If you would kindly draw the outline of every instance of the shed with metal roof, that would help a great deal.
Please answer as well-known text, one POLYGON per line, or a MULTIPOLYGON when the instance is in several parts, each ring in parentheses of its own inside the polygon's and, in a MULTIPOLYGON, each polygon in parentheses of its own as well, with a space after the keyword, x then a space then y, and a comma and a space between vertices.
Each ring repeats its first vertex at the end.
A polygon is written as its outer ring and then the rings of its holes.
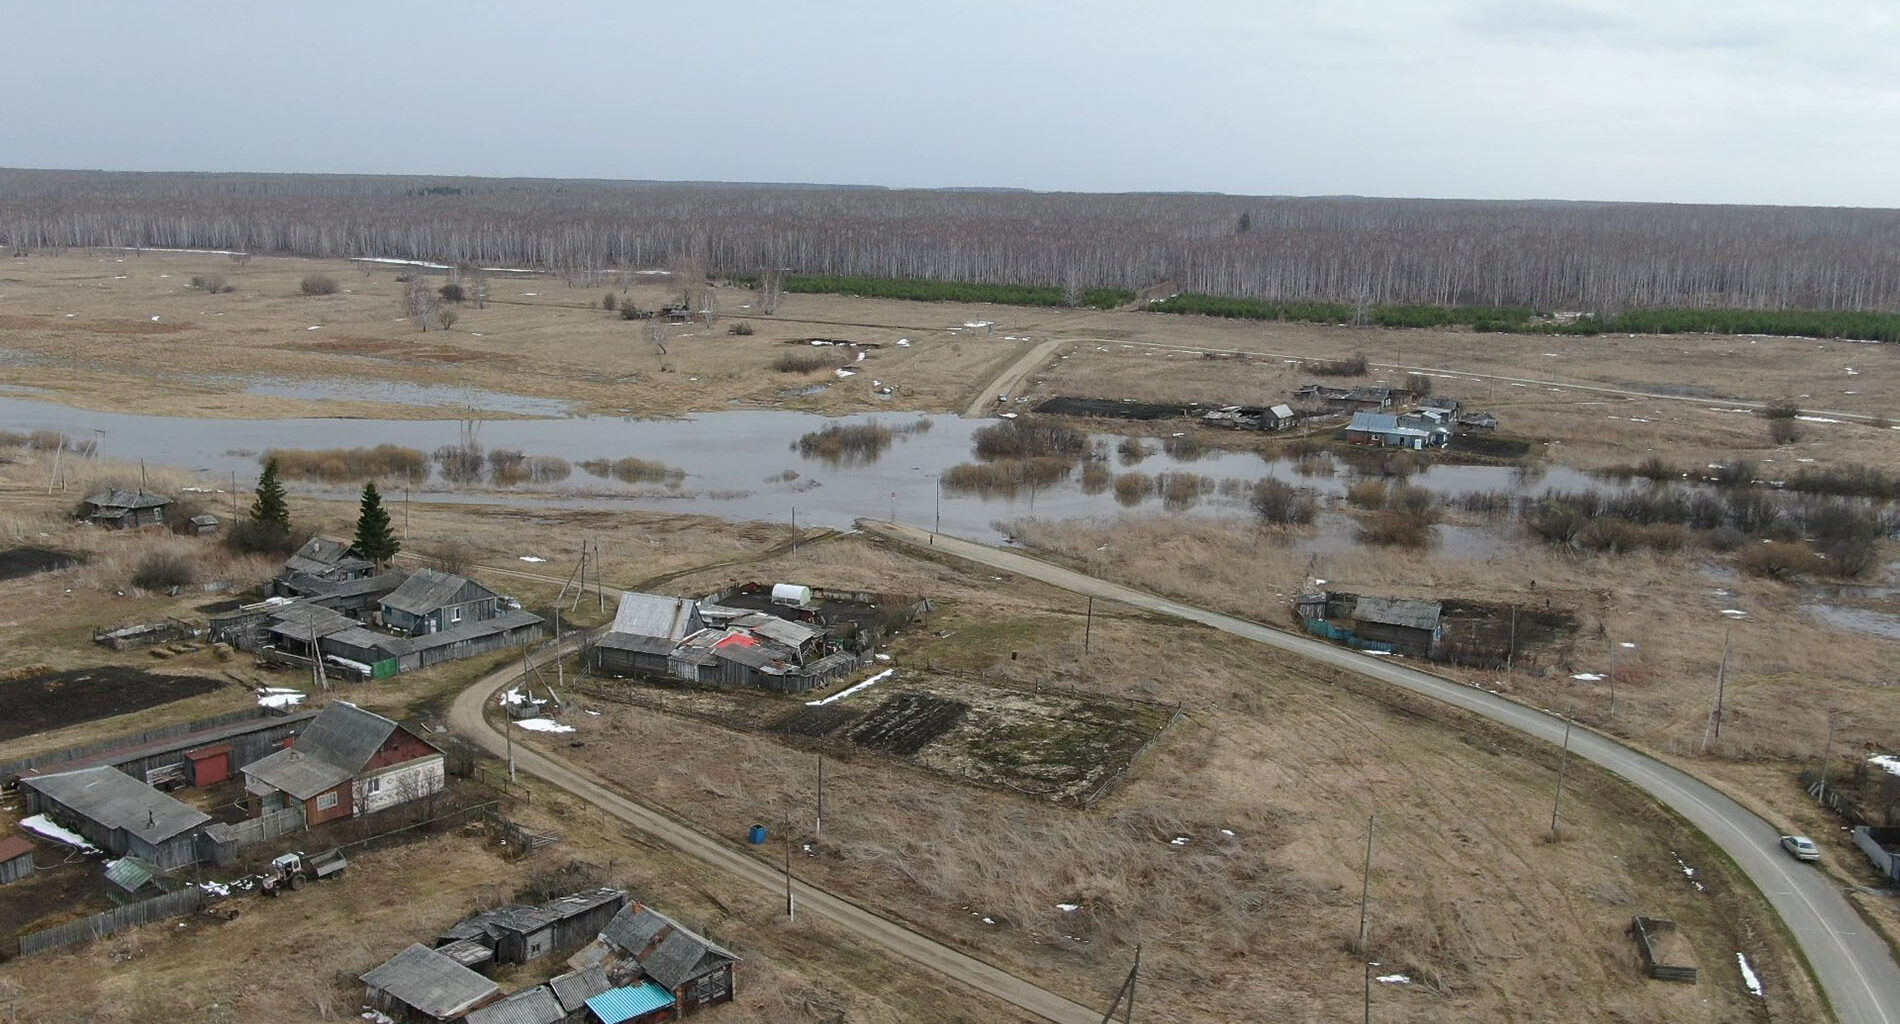
POLYGON ((500 997, 500 989, 495 983, 444 955, 418 943, 410 946, 385 963, 361 976, 366 988, 366 1002, 382 1012, 408 1022, 452 1021, 500 997))
POLYGON ((1381 597, 1359 596, 1355 602, 1352 614, 1353 632, 1365 639, 1391 644, 1401 652, 1418 656, 1428 656, 1443 637, 1441 603, 1430 601, 1381 597))
POLYGON ((112 855, 135 855, 165 871, 197 862, 197 836, 212 817, 112 767, 98 766, 51 774, 21 777, 19 783, 29 813, 48 813, 112 855))
POLYGON ((587 1000, 586 1005, 594 1020, 602 1024, 647 1024, 652 1021, 670 1020, 677 1003, 677 998, 663 987, 652 982, 643 982, 637 985, 615 988, 587 1000))
POLYGON ((547 986, 537 986, 514 993, 503 999, 472 1011, 465 1018, 466 1024, 558 1024, 567 1017, 567 1013, 547 986))
POLYGON ((31 841, 19 836, 10 836, 0 840, 0 885, 19 880, 32 874, 35 868, 34 855, 37 848, 31 841))

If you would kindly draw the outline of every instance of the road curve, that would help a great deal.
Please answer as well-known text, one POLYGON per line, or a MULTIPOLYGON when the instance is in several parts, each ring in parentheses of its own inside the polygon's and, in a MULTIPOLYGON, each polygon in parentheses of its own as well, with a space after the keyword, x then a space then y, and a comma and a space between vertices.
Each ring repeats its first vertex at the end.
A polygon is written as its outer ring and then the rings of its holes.
MULTIPOLYGON (((1824 873, 1791 859, 1779 849, 1777 829, 1718 790, 1682 771, 1594 731, 1577 726, 1571 733, 1570 751, 1618 775, 1685 818, 1732 858, 1769 901, 1805 954, 1840 1024, 1896 1024, 1900 1019, 1900 973, 1882 937, 1872 931, 1824 873)), ((1491 693, 1315 639, 1163 598, 1024 555, 942 535, 902 524, 863 520, 858 524, 866 533, 1004 570, 1063 589, 1199 623, 1426 696, 1554 744, 1563 742, 1564 720, 1491 693)))
MULTIPOLYGON (((838 896, 794 879, 793 887, 798 912, 822 915, 867 941, 1055 1024, 1099 1024, 1102 1014, 934 940, 838 896)), ((687 855, 776 894, 784 891, 783 872, 684 822, 621 795, 589 773, 556 756, 520 743, 513 750, 516 768, 539 777, 687 855)), ((507 739, 486 722, 483 711, 501 688, 520 679, 520 668, 511 665, 488 675, 460 694, 450 706, 450 727, 497 757, 507 757, 507 739)), ((561 643, 563 653, 571 653, 585 637, 577 634, 561 643)))
POLYGON ((1011 364, 996 377, 982 387, 962 414, 965 419, 973 419, 987 416, 996 408, 998 395, 1014 395, 1027 377, 1051 358, 1057 350, 1069 342, 1062 338, 1040 342, 1011 364))

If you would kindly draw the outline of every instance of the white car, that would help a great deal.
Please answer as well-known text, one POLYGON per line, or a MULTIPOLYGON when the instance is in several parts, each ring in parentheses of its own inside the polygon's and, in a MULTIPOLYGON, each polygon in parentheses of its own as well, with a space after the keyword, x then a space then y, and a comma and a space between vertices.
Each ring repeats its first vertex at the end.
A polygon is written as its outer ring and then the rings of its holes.
POLYGON ((1795 835, 1785 835, 1780 838, 1781 845, 1791 856, 1800 861, 1807 862, 1813 862, 1820 860, 1820 851, 1817 845, 1808 837, 1795 835))

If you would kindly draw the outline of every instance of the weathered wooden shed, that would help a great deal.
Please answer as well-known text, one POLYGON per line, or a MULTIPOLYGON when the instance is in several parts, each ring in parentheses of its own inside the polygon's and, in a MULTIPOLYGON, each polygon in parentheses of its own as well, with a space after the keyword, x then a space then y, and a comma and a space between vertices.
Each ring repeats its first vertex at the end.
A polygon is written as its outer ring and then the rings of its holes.
POLYGON ((49 814, 113 856, 133 855, 166 870, 197 863, 197 836, 212 817, 112 767, 100 766, 50 774, 24 776, 18 781, 28 812, 49 814))
POLYGON ((559 1024, 566 1019, 567 1014, 548 986, 543 985, 519 991, 503 999, 472 1011, 465 1018, 466 1024, 559 1024))
POLYGON ((32 842, 20 836, 10 836, 0 840, 0 884, 12 883, 30 875, 34 872, 34 854, 37 848, 32 842))
POLYGON ((740 958, 686 928, 674 920, 638 903, 623 908, 601 933, 601 940, 628 953, 639 962, 644 973, 676 998, 679 1013, 686 1014, 704 1006, 730 1001, 735 995, 734 969, 740 958))
POLYGON ((412 635, 434 633, 462 624, 495 618, 499 611, 499 595, 482 585, 459 575, 424 568, 416 570, 397 588, 381 600, 383 622, 390 627, 412 635))
POLYGON ((455 1021, 502 996, 495 983, 440 953, 418 944, 412 945, 388 961, 359 977, 366 987, 366 1004, 406 1024, 455 1021))
POLYGON ((110 489, 89 496, 83 500, 86 521, 109 528, 128 529, 161 524, 165 523, 165 509, 174 502, 170 498, 141 490, 110 489))
POLYGON ((1442 608, 1438 602, 1393 598, 1360 596, 1356 600, 1352 614, 1353 632, 1364 639, 1390 644, 1400 652, 1422 657, 1429 656, 1443 639, 1442 608))

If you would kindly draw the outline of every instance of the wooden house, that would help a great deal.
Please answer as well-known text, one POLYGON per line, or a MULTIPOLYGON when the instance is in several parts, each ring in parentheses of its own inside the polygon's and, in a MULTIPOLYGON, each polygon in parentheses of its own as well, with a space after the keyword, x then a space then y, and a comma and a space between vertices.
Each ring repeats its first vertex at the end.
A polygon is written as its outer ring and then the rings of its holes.
POLYGON ((566 896, 535 906, 508 904, 470 915, 437 938, 437 948, 447 953, 451 947, 477 946, 492 951, 492 955, 484 959, 472 949, 450 955, 474 967, 479 961, 497 964, 521 964, 590 943, 626 904, 625 891, 603 887, 566 896))
POLYGON ((501 999, 500 989, 494 982, 447 957, 418 943, 412 945, 388 961, 360 977, 366 988, 366 1004, 405 1024, 459 1021, 472 1011, 501 999))
POLYGON ((104 765, 48 774, 22 776, 18 782, 28 813, 48 815, 115 857, 135 856, 165 871, 198 862, 197 837, 212 817, 112 767, 104 765))
POLYGON ((437 747, 390 719, 340 701, 323 708, 290 746, 242 768, 252 813, 259 816, 293 806, 301 807, 307 825, 366 814, 439 793, 445 785, 443 755, 437 747))
POLYGON ((1392 645, 1399 652, 1421 657, 1429 657, 1443 639, 1442 608, 1438 602, 1394 598, 1359 596, 1352 611, 1353 632, 1363 639, 1392 645))
POLYGON ((383 624, 413 636, 438 632, 466 623, 482 621, 496 617, 500 610, 500 595, 482 585, 461 576, 424 568, 415 571, 398 587, 383 598, 380 604, 383 624))
POLYGON ((165 509, 174 502, 169 498, 141 490, 109 489, 84 498, 84 518, 89 522, 109 528, 128 529, 161 524, 165 523, 165 509))
POLYGON ((20 836, 11 836, 0 840, 0 885, 20 880, 32 874, 35 866, 34 857, 36 846, 30 841, 20 836))
POLYGON ((623 908, 600 934, 601 941, 632 956, 640 965, 643 973, 674 997, 680 1015, 688 1014, 700 1008, 732 1000, 735 993, 734 969, 740 958, 687 929, 671 919, 638 903, 623 908))

